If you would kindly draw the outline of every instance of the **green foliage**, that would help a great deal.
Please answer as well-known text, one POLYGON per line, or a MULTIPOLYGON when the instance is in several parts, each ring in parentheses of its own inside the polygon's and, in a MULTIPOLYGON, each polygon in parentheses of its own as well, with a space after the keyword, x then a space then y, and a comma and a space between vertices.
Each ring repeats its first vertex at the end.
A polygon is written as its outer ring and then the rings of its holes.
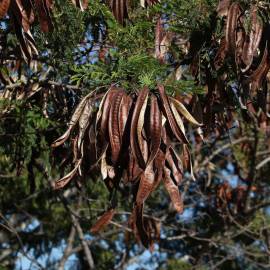
POLYGON ((45 153, 50 148, 47 144, 45 136, 48 128, 54 126, 54 124, 51 120, 44 117, 41 112, 40 108, 35 105, 31 106, 30 108, 26 106, 25 102, 17 102, 9 104, 12 108, 7 118, 3 117, 1 120, 2 123, 1 128, 1 134, 0 141, 1 139, 1 144, 6 146, 2 151, 3 156, 7 155, 16 158, 17 152, 15 151, 20 151, 20 158, 26 162, 26 163, 30 161, 32 154, 32 149, 37 147, 41 153, 45 153), (6 136, 8 136, 10 140, 6 140, 6 136), (9 120, 12 119, 12 122, 9 120))
POLYGON ((164 6, 162 6, 162 11, 170 17, 170 28, 172 31, 184 34, 187 34, 193 31, 199 30, 203 30, 206 26, 207 28, 211 27, 211 15, 215 9, 217 5, 218 1, 216 0, 173 0, 168 0, 164 6))
POLYGON ((203 89, 195 84, 193 79, 177 81, 168 77, 169 72, 171 69, 170 65, 162 63, 154 58, 154 39, 155 23, 156 19, 149 20, 145 11, 140 10, 140 12, 132 17, 133 23, 127 23, 126 27, 119 26, 116 22, 109 17, 106 21, 108 34, 107 39, 114 44, 115 48, 107 48, 105 63, 97 60, 90 64, 74 65, 72 69, 73 74, 70 80, 78 85, 86 85, 92 88, 105 85, 109 85, 115 83, 123 87, 129 91, 133 91, 146 85, 151 89, 155 89, 157 84, 165 84, 167 91, 171 93, 190 92, 202 93, 203 89))
POLYGON ((250 221, 249 227, 251 231, 254 231, 254 233, 260 233, 263 227, 264 228, 265 228, 270 225, 270 219, 269 215, 266 214, 262 211, 258 211, 255 215, 251 222, 250 221))
MULTIPOLYGON (((166 268, 163 269, 166 270, 164 269, 168 270, 176 270, 174 269, 183 270, 190 270, 192 269, 192 265, 184 261, 179 260, 175 259, 169 259, 167 263, 167 264, 166 268)), ((201 267, 200 270, 203 270, 201 267)))

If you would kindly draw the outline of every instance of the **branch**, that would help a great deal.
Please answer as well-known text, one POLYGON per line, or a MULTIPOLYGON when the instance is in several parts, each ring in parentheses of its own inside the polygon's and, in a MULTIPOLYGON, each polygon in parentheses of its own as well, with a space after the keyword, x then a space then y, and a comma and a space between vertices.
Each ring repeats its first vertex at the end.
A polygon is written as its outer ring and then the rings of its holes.
POLYGON ((226 149, 232 146, 233 145, 240 143, 244 141, 250 141, 254 140, 253 138, 243 137, 244 138, 240 138, 234 141, 228 143, 220 147, 212 153, 209 157, 205 159, 201 166, 203 167, 209 163, 213 158, 222 152, 226 149))
POLYGON ((89 266, 89 269, 95 269, 95 267, 92 255, 86 240, 85 241, 83 231, 77 219, 74 215, 71 215, 72 220, 73 224, 74 225, 76 229, 80 240, 82 244, 85 255, 89 266))
POLYGON ((64 270, 64 268, 66 261, 68 258, 72 249, 73 243, 75 238, 75 234, 76 232, 75 227, 72 226, 70 233, 70 234, 67 241, 67 245, 64 252, 63 257, 62 257, 60 262, 59 263, 59 268, 57 269, 61 270, 64 270))
POLYGON ((270 162, 270 157, 267 158, 262 161, 256 166, 256 170, 259 170, 260 169, 269 162, 270 162))
MULTIPOLYGON (((37 82, 42 86, 45 85, 49 85, 47 84, 54 86, 62 86, 64 88, 72 90, 78 90, 82 89, 75 85, 66 84, 57 82, 50 80, 41 80, 37 82)), ((22 82, 19 82, 17 83, 7 85, 2 89, 4 90, 13 89, 18 87, 23 86, 26 84, 22 82)))
MULTIPOLYGON (((121 230, 113 230, 115 231, 110 231, 102 234, 102 235, 99 236, 94 239, 89 240, 85 240, 88 245, 92 245, 101 240, 102 238, 103 240, 107 237, 109 237, 113 235, 118 234, 123 231, 121 230)), ((73 254, 76 253, 77 253, 83 249, 82 245, 81 244, 77 246, 70 250, 68 254, 68 257, 73 254)))
POLYGON ((7 225, 0 223, 0 225, 15 235, 18 241, 20 248, 21 246, 21 251, 18 251, 25 257, 34 264, 39 268, 37 269, 44 269, 44 267, 36 260, 27 254, 27 253, 24 249, 24 244, 22 240, 17 231, 12 225, 4 216, 4 215, 0 213, 0 217, 5 221, 7 225))
POLYGON ((259 140, 258 129, 256 124, 256 120, 254 120, 254 126, 253 130, 254 136, 254 142, 253 146, 251 150, 250 157, 250 165, 247 181, 248 179, 247 186, 247 190, 244 196, 243 203, 244 201, 244 205, 243 209, 245 213, 248 209, 247 208, 250 203, 250 199, 249 195, 251 190, 252 184, 254 183, 256 176, 256 157, 258 149, 259 140))
POLYGON ((265 201, 267 202, 263 202, 259 204, 258 204, 255 206, 251 208, 247 211, 244 213, 248 215, 255 213, 254 212, 262 208, 264 208, 270 206, 270 201, 265 201))

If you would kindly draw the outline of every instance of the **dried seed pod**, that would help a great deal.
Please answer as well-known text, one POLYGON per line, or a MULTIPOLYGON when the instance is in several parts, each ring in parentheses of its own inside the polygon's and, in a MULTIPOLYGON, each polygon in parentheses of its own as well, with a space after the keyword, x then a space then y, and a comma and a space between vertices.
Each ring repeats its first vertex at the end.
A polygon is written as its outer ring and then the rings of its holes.
POLYGON ((177 124, 177 123, 173 114, 172 111, 169 101, 169 100, 165 92, 164 86, 158 86, 158 89, 160 96, 162 106, 165 116, 168 121, 170 128, 173 134, 179 142, 188 143, 188 142, 185 136, 177 124))
POLYGON ((134 207, 133 212, 133 221, 135 225, 135 229, 138 236, 143 245, 147 248, 149 247, 149 238, 146 230, 144 225, 144 221, 143 212, 144 204, 141 204, 137 205, 137 203, 134 207))
POLYGON ((231 0, 220 0, 217 8, 217 12, 218 16, 227 16, 228 12, 231 2, 231 0))
POLYGON ((6 14, 9 8, 10 2, 10 0, 1 0, 0 3, 0 18, 3 18, 6 14))
POLYGON ((178 112, 181 114, 191 123, 198 126, 202 126, 202 124, 197 121, 189 112, 186 108, 181 102, 174 98, 170 98, 170 99, 175 106, 178 112))
POLYGON ((268 47, 268 43, 266 43, 264 50, 263 57, 262 55, 261 61, 256 70, 255 69, 249 77, 248 80, 250 82, 251 88, 250 86, 251 91, 251 95, 252 94, 261 87, 262 84, 264 79, 265 79, 268 72, 270 68, 270 60, 268 47))
POLYGON ((69 137, 71 132, 76 126, 80 118, 86 104, 92 93, 90 93, 82 99, 78 106, 76 108, 75 112, 74 112, 70 121, 68 125, 68 129, 67 130, 63 135, 53 142, 52 147, 57 147, 63 144, 69 137))
MULTIPOLYGON (((135 203, 132 216, 134 229, 138 238, 145 247, 153 247, 153 240, 157 232, 156 225, 143 217, 143 209, 145 201, 158 186, 162 179, 176 210, 180 213, 184 207, 178 187, 182 180, 184 167, 192 173, 190 155, 184 143, 182 150, 183 162, 173 148, 173 140, 177 139, 177 143, 187 142, 182 116, 193 124, 200 125, 187 110, 182 103, 168 97, 163 86, 159 86, 159 94, 152 93, 145 87, 136 95, 127 95, 123 89, 114 87, 110 88, 101 99, 99 108, 96 113, 93 106, 94 100, 89 93, 80 103, 71 118, 68 130, 52 145, 55 147, 61 145, 70 135, 73 130, 77 131, 73 145, 73 150, 75 166, 71 172, 61 179, 55 182, 55 189, 63 187, 77 175, 84 176, 100 161, 100 169, 102 177, 109 191, 116 189, 121 181, 125 184, 134 184, 134 199, 135 203), (99 146, 102 150, 100 157, 97 153, 99 146)), ((91 232, 97 232, 109 223, 114 214, 112 209, 103 214, 92 228, 91 232)))
POLYGON ((141 114, 141 109, 146 106, 149 92, 149 88, 145 88, 140 91, 140 92, 136 101, 136 102, 133 113, 131 124, 131 134, 130 143, 132 152, 139 166, 143 169, 145 169, 146 165, 145 160, 144 160, 141 148, 142 142, 141 143, 142 138, 142 134, 138 134, 138 125, 140 126, 139 127, 143 125, 142 121, 143 121, 140 117, 140 112, 141 114), (138 124, 139 119, 140 118, 140 124, 139 122, 138 124))
POLYGON ((119 128, 119 113, 121 101, 124 94, 124 92, 122 91, 118 91, 114 96, 113 100, 111 102, 112 104, 110 109, 108 125, 109 137, 111 152, 111 160, 114 165, 117 163, 121 147, 121 136, 119 128))
POLYGON ((73 178, 76 174, 79 167, 82 161, 81 159, 77 161, 75 166, 73 170, 65 176, 62 178, 53 183, 53 187, 54 189, 58 189, 62 188, 68 184, 73 178))
POLYGON ((239 17, 241 13, 241 8, 239 4, 237 3, 232 3, 232 4, 229 9, 227 18, 226 31, 226 47, 227 45, 226 51, 230 52, 228 53, 234 56, 236 51, 236 40, 237 22, 239 17))
POLYGON ((175 209, 177 212, 182 213, 183 211, 183 203, 179 190, 178 186, 174 183, 171 177, 171 171, 166 167, 164 167, 164 176, 165 176, 163 180, 165 187, 169 194, 175 209))
POLYGON ((91 228, 90 231, 92 233, 97 233, 101 230, 107 225, 109 224, 113 217, 115 213, 115 209, 110 209, 104 213, 96 222, 91 228))
POLYGON ((150 164, 145 170, 140 179, 139 186, 136 198, 136 202, 137 204, 141 204, 145 202, 149 195, 153 190, 153 189, 155 182, 155 175, 154 173, 152 164, 150 164))
POLYGON ((178 185, 181 183, 183 175, 182 176, 183 172, 182 163, 180 159, 173 149, 170 147, 166 156, 166 162, 168 163, 168 167, 169 167, 172 173, 172 178, 175 179, 176 184, 178 185))
POLYGON ((146 165, 147 166, 152 163, 158 153, 161 142, 161 138, 162 120, 162 115, 159 109, 158 104, 157 98, 153 94, 151 97, 150 120, 150 128, 149 126, 150 132, 150 153, 149 158, 146 165))
POLYGON ((263 31, 263 26, 257 16, 257 8, 254 6, 252 6, 251 11, 251 30, 250 34, 246 36, 245 42, 243 46, 242 61, 244 62, 245 66, 246 67, 242 69, 242 72, 246 72, 251 66, 253 61, 254 56, 257 52, 261 39, 263 31))
POLYGON ((128 11, 127 7, 128 3, 127 0, 110 0, 110 7, 114 16, 119 23, 123 25, 124 25, 124 20, 128 18, 128 11))
POLYGON ((88 99, 84 107, 78 122, 79 130, 79 134, 78 138, 77 147, 80 152, 82 152, 81 150, 82 142, 84 138, 85 132, 91 120, 92 115, 91 115, 93 111, 92 101, 88 99))
POLYGON ((121 144, 123 140, 122 139, 125 134, 127 125, 129 123, 127 123, 130 111, 132 105, 132 101, 131 97, 125 94, 122 97, 121 103, 119 108, 118 117, 119 121, 118 121, 120 136, 121 144))

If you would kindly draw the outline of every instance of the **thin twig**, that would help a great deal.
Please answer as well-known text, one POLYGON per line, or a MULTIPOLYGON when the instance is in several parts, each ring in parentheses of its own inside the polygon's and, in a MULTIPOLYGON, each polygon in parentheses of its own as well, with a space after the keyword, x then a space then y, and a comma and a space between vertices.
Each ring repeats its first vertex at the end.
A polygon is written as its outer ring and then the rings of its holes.
POLYGON ((64 267, 67 259, 68 259, 70 252, 72 249, 73 244, 75 237, 76 232, 75 227, 72 226, 70 233, 70 234, 67 241, 67 245, 64 251, 63 257, 61 259, 59 263, 59 265, 58 269, 60 270, 64 270, 64 267))
POLYGON ((256 170, 259 170, 260 169, 269 162, 270 162, 270 157, 268 157, 262 161, 256 166, 256 170))
POLYGON ((7 230, 15 235, 21 248, 21 251, 18 251, 25 257, 34 264, 40 269, 44 269, 44 268, 39 262, 28 255, 24 250, 24 244, 17 231, 4 216, 0 212, 0 217, 7 223, 8 227, 8 229, 5 225, 1 224, 3 227, 7 229, 7 230))

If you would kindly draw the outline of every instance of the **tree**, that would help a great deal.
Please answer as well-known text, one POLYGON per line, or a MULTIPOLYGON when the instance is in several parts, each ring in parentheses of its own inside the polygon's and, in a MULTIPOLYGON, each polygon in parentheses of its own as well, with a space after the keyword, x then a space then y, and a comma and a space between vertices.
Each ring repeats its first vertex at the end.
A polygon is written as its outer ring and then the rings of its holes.
POLYGON ((268 269, 270 248, 269 235, 269 109, 268 72, 270 67, 269 48, 269 1, 185 0, 150 1, 112 1, 108 4, 97 1, 31 1, 0 1, 1 33, 1 69, 0 182, 1 203, 0 264, 3 269, 29 268, 72 269, 126 269, 130 265, 138 269, 268 269))

